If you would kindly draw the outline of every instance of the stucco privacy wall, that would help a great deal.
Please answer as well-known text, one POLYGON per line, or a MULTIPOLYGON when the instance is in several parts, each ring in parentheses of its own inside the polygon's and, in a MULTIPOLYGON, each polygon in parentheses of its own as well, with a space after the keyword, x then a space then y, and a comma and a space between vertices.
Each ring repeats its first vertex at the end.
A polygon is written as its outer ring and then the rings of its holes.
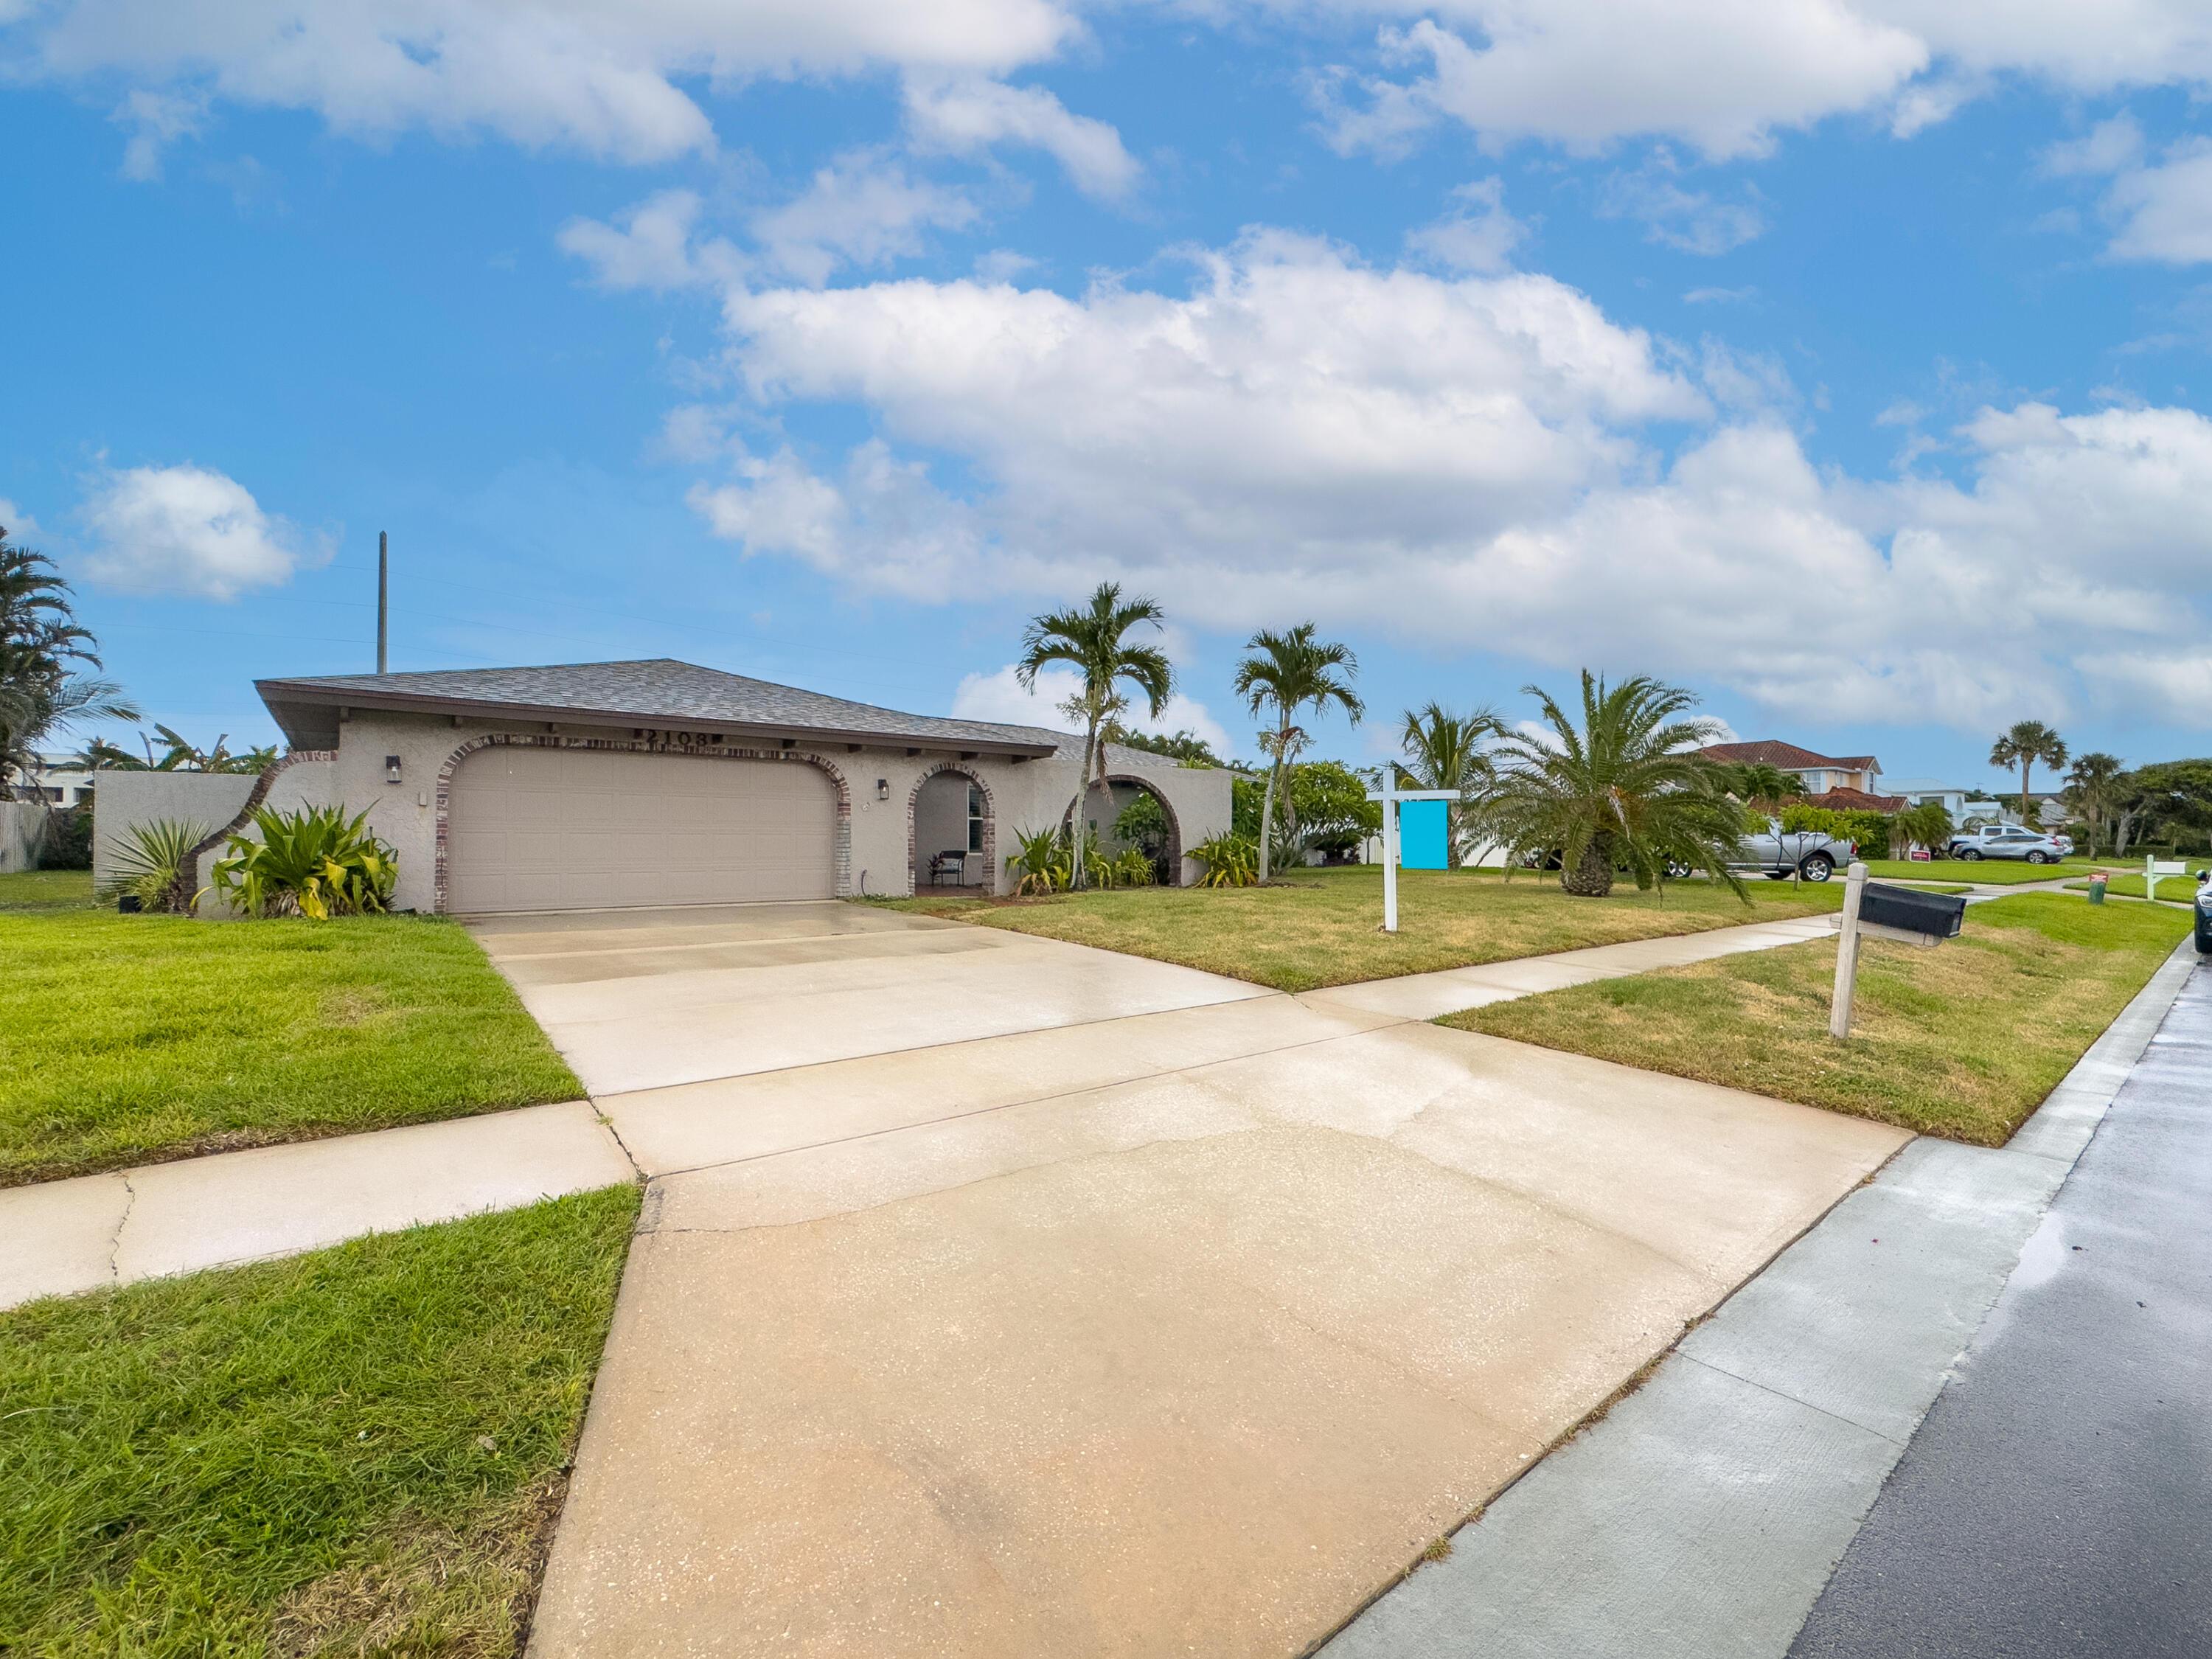
POLYGON ((333 805, 338 799, 335 786, 336 760, 328 751, 294 751, 260 776, 266 782, 247 796, 230 820, 216 823, 216 837, 204 846, 198 862, 198 887, 207 896, 200 901, 198 914, 207 919, 224 919, 239 914, 211 892, 214 864, 227 850, 228 837, 219 833, 226 830, 249 841, 261 839, 252 823, 237 821, 249 810, 269 810, 287 814, 333 805))
POLYGON ((49 806, 40 802, 0 801, 0 873, 15 873, 35 868, 36 857, 48 828, 49 806))
POLYGON ((95 884, 103 885, 118 875, 116 852, 125 842, 133 827, 164 819, 184 821, 211 832, 230 823, 254 791, 257 776, 246 774, 104 770, 99 773, 94 796, 94 872, 95 884))

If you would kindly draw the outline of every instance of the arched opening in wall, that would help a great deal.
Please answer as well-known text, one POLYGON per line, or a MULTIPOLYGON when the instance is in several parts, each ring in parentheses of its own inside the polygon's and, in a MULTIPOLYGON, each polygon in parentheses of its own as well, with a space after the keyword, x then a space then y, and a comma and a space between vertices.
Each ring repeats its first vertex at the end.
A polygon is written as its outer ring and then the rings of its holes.
POLYGON ((995 890, 996 848, 994 807, 990 791, 980 776, 947 762, 925 774, 910 795, 908 805, 909 875, 913 891, 966 890, 971 892, 995 890))
POLYGON ((1133 851, 1148 863, 1155 884, 1168 886, 1181 885, 1183 853, 1182 837, 1176 813, 1163 794, 1139 775, 1110 774, 1103 785, 1094 784, 1086 796, 1085 810, 1100 856, 1109 861, 1124 859, 1133 851))

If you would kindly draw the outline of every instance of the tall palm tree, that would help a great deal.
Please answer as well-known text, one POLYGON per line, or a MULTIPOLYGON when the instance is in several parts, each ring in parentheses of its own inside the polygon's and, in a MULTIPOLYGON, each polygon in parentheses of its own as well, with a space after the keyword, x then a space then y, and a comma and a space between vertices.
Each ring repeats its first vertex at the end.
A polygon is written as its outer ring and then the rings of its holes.
POLYGON ((1300 709, 1310 705, 1318 718, 1333 702, 1343 708, 1353 726, 1364 716, 1364 704, 1351 686, 1358 665, 1349 646, 1315 639, 1316 625, 1309 621, 1280 633, 1261 629, 1247 643, 1248 655, 1238 664, 1231 686, 1256 719, 1272 708, 1276 728, 1261 735, 1261 745, 1273 763, 1263 801, 1258 877, 1263 884, 1269 877, 1273 805, 1288 764, 1308 739, 1296 721, 1300 709))
POLYGON ((2094 859, 2107 817, 2118 803, 2124 790, 2118 781, 2124 769, 2120 758, 2102 751, 2086 754, 2076 758, 2068 774, 2065 799, 2069 805, 2090 826, 2092 844, 2089 850, 2094 859))
POLYGON ((1129 705, 1117 686, 1125 680, 1144 696, 1155 720, 1163 714, 1173 690, 1173 669, 1165 655, 1155 646, 1132 644, 1127 635, 1139 624, 1160 625, 1165 612, 1151 598, 1122 599, 1119 584, 1102 581, 1086 607, 1065 609, 1033 618, 1025 634, 1024 653, 1017 665, 1017 682, 1032 690, 1039 671, 1055 662, 1073 666, 1079 676, 1078 690, 1064 706, 1085 724, 1085 746, 1070 813, 1073 828, 1073 885, 1085 885, 1087 830, 1082 810, 1101 754, 1100 727, 1129 705))
POLYGON ((113 683, 76 671, 75 664, 99 668, 93 635, 75 621, 68 585, 43 555, 7 542, 4 527, 0 527, 0 779, 11 768, 33 770, 40 744, 76 721, 106 718, 136 720, 138 716, 113 683))
POLYGON ((1625 861, 1642 890, 1662 879, 1669 860, 1717 872, 1742 897, 1742 883, 1729 869, 1742 825, 1742 809, 1711 786, 1711 763, 1694 751, 1721 730, 1717 720, 1676 718, 1695 704, 1694 693, 1640 675, 1612 687, 1584 670, 1578 721, 1539 686, 1523 688, 1537 699, 1550 738, 1510 738, 1492 753, 1498 772, 1483 816, 1489 837, 1507 849, 1509 861, 1527 852, 1560 851, 1562 888, 1572 896, 1606 896, 1612 890, 1616 855, 1625 861))
POLYGON ((2040 761, 2054 769, 2066 765, 2069 750, 2058 733, 2040 721, 2025 720, 2015 723, 1994 743, 1988 763, 2002 770, 2019 767, 2021 781, 2021 811, 2023 823, 2033 827, 2028 795, 2032 765, 2040 761))
POLYGON ((1492 762, 1483 745, 1486 740, 1504 736, 1506 729, 1500 716, 1488 706, 1480 707, 1463 717, 1432 701, 1419 713, 1405 710, 1401 731, 1401 769, 1420 788, 1459 790, 1462 799, 1447 803, 1449 836, 1455 864, 1468 857, 1474 841, 1473 806, 1495 775, 1492 762))
POLYGON ((1717 769, 1717 782, 1751 809, 1771 816, 1778 812, 1784 802, 1805 793, 1804 780, 1796 773, 1785 771, 1767 762, 1725 763, 1717 769))

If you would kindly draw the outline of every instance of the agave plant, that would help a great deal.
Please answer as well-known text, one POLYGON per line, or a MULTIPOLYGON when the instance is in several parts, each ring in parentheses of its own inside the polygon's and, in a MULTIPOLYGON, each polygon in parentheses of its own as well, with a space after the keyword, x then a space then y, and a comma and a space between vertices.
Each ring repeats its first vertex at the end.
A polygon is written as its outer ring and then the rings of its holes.
POLYGON ((136 896, 145 910, 189 915, 197 898, 197 869, 191 851, 211 833, 205 825, 183 820, 165 818, 134 825, 112 855, 119 874, 103 889, 102 897, 136 896))
POLYGON ((1191 848, 1190 854, 1204 866, 1205 872, 1198 884, 1202 886, 1229 887, 1253 884, 1258 878, 1258 843, 1252 838, 1224 833, 1191 848))
POLYGON ((1069 884, 1072 873, 1072 860, 1067 837, 1060 831, 1049 830, 1029 833, 1016 832, 1019 851, 1008 857, 1009 870, 1021 872, 1013 890, 1016 896, 1047 894, 1060 890, 1069 884))
POLYGON ((253 816, 259 842, 234 835, 211 871, 213 888, 251 915, 296 915, 320 921, 341 915, 380 913, 387 908, 396 880, 396 853, 365 828, 367 810, 349 820, 337 806, 284 814, 264 808, 253 816))

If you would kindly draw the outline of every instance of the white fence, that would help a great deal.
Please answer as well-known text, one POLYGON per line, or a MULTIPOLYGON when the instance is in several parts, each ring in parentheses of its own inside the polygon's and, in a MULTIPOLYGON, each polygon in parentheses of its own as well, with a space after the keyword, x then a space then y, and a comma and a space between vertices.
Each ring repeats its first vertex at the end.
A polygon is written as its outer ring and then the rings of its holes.
POLYGON ((37 856, 47 830, 50 809, 42 803, 9 801, 0 803, 0 873, 14 873, 36 868, 37 856))

